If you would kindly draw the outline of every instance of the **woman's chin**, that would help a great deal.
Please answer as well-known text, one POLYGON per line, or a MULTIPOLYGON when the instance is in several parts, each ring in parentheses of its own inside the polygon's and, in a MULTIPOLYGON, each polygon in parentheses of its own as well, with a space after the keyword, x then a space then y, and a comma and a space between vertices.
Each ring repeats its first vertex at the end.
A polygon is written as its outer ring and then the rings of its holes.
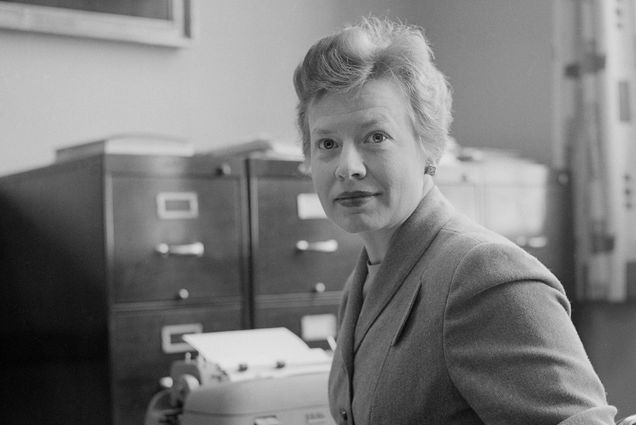
POLYGON ((334 218, 333 221, 341 228, 346 232, 354 234, 368 232, 372 232, 375 230, 380 230, 381 226, 369 217, 358 215, 356 216, 351 216, 334 218))

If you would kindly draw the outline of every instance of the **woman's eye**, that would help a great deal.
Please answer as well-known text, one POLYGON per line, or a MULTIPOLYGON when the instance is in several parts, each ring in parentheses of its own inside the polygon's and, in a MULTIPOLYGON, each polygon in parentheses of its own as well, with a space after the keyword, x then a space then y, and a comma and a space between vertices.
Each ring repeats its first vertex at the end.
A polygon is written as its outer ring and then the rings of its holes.
POLYGON ((388 139, 387 135, 381 132, 374 132, 367 137, 367 141, 374 144, 381 143, 388 139))
POLYGON ((322 139, 324 140, 320 140, 318 144, 320 149, 329 150, 333 149, 337 146, 336 142, 332 139, 322 139))

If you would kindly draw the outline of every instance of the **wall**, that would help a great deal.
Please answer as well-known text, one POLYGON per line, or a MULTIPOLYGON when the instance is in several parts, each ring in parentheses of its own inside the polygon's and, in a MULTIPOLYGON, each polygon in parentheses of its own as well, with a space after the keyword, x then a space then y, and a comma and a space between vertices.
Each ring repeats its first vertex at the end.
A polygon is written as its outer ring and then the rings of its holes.
POLYGON ((0 175, 50 162, 57 147, 94 139, 108 134, 132 131, 160 132, 188 137, 198 150, 249 139, 262 134, 293 144, 297 138, 293 120, 295 99, 291 82, 292 71, 312 41, 358 16, 370 14, 391 15, 425 27, 432 42, 440 68, 447 74, 455 92, 455 120, 452 133, 463 146, 505 148, 547 164, 561 164, 562 143, 558 113, 552 106, 559 94, 554 83, 554 35, 553 2, 549 0, 452 0, 438 1, 288 0, 264 1, 248 0, 197 1, 198 34, 192 48, 174 49, 114 42, 0 30, 0 175))
POLYGON ((55 148, 89 140, 110 134, 131 131, 158 132, 183 136, 192 140, 198 150, 206 150, 218 145, 247 140, 264 133, 276 139, 292 143, 297 139, 294 118, 295 96, 291 82, 292 72, 306 50, 315 40, 361 15, 375 14, 405 17, 413 14, 415 0, 368 1, 358 0, 284 0, 268 1, 246 0, 196 1, 198 34, 192 48, 175 49, 106 41, 0 30, 0 175, 46 164, 52 161, 55 148))
POLYGON ((555 24, 555 5, 560 1, 546 0, 527 1, 523 0, 446 0, 442 2, 430 1, 422 2, 417 13, 433 45, 439 67, 444 71, 454 89, 455 121, 453 127, 454 134, 460 145, 509 149, 546 164, 560 161, 560 130, 559 111, 553 108, 558 87, 554 82, 554 55, 560 35, 555 24))

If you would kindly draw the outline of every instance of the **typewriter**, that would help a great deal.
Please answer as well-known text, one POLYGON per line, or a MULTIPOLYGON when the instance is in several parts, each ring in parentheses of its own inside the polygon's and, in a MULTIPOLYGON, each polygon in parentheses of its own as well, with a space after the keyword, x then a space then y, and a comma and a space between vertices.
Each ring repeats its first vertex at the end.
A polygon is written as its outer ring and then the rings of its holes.
POLYGON ((234 331, 185 335, 184 339, 197 351, 196 357, 189 355, 171 365, 169 377, 164 378, 166 388, 152 398, 146 412, 145 425, 336 425, 329 413, 327 397, 327 382, 331 358, 328 352, 321 349, 310 349, 301 339, 285 328, 234 331))

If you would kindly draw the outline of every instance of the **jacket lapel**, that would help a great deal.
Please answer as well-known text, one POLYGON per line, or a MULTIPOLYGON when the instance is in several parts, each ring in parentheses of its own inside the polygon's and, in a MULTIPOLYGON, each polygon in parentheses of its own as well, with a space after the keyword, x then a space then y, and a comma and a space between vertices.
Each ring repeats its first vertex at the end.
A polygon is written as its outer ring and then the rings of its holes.
MULTIPOLYGON (((353 337, 353 346, 351 350, 351 359, 346 360, 352 362, 353 356, 370 328, 377 318, 402 286, 406 278, 433 240, 441 228, 451 217, 453 208, 434 185, 424 198, 414 212, 392 237, 392 241, 376 277, 376 284, 371 287, 365 298, 365 303, 361 303, 361 295, 362 285, 366 276, 366 264, 361 264, 365 272, 359 282, 360 290, 359 300, 362 306, 358 306, 359 316, 357 323, 353 322, 354 329, 347 329, 354 335, 347 335, 347 339, 353 337)), ((356 270, 361 267, 359 262, 356 270)), ((351 314, 353 309, 347 309, 351 314)))
POLYGON ((352 274, 349 278, 346 287, 347 295, 346 306, 342 320, 338 337, 338 348, 341 350, 343 361, 350 380, 353 375, 353 354, 354 336, 356 325, 360 312, 362 304, 362 289, 367 273, 366 263, 368 258, 365 249, 360 255, 352 274))

